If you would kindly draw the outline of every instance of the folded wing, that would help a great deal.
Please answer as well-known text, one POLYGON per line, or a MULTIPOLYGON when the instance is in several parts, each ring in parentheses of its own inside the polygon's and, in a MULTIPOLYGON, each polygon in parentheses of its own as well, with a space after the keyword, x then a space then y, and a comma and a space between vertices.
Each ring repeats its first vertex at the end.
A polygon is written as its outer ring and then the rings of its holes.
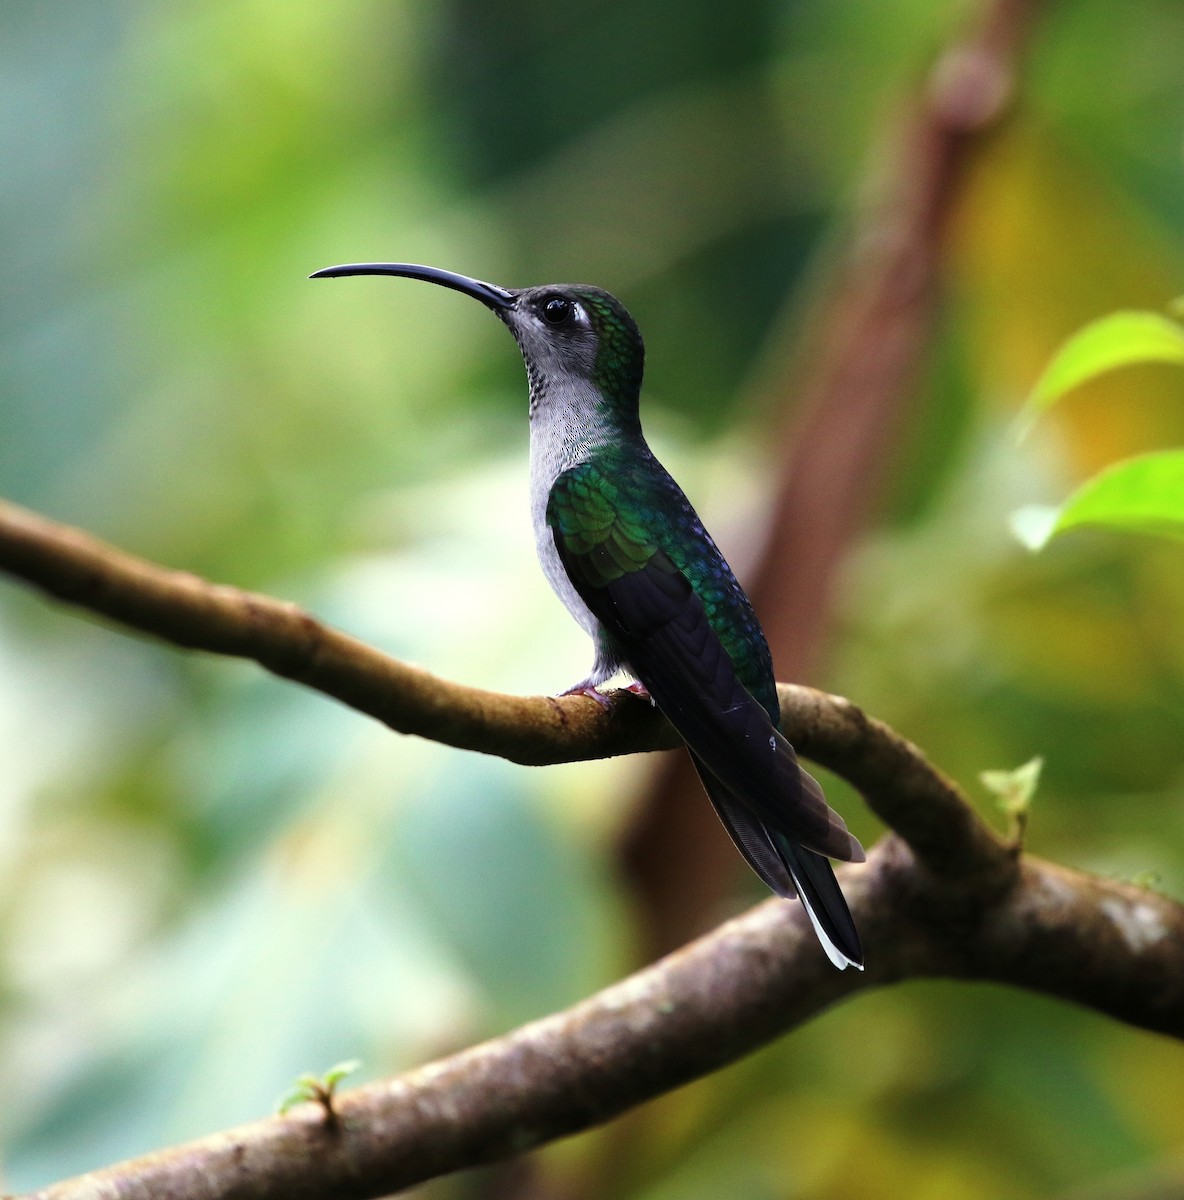
MULTIPOLYGON (((578 592, 616 644, 622 657, 693 751, 698 764, 719 785, 717 790, 770 830, 816 854, 847 861, 862 861, 864 852, 837 812, 830 808, 816 782, 799 767, 793 748, 773 723, 767 711, 743 685, 692 584, 635 519, 619 510, 613 485, 598 468, 585 463, 560 475, 552 490, 547 515, 561 562, 578 592)), ((725 819, 725 823, 753 868, 778 890, 735 832, 743 818, 725 819)))

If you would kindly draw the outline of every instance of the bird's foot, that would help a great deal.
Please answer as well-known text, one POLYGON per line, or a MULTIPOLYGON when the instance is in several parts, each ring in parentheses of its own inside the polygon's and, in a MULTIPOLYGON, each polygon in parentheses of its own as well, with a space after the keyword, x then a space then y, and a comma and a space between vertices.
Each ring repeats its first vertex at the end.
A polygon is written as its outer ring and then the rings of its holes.
POLYGON ((593 700, 607 712, 612 709, 612 702, 610 698, 600 691, 598 687, 588 681, 584 681, 560 693, 561 696, 576 695, 583 695, 593 700))
MULTIPOLYGON (((593 700, 606 711, 612 710, 612 697, 600 691, 598 685, 593 683, 588 679, 564 691, 559 695, 583 695, 593 700)), ((645 686, 639 681, 634 681, 624 687, 616 690, 628 692, 653 705, 654 701, 645 686)))

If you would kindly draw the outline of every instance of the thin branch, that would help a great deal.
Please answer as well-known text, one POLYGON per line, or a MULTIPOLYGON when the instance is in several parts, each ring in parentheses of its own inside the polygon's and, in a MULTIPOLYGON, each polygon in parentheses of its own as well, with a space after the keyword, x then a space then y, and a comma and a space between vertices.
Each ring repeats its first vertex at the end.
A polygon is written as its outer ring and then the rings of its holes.
POLYGON ((679 741, 662 717, 643 702, 622 699, 607 716, 588 698, 519 698, 443 681, 428 672, 395 659, 318 621, 296 605, 230 586, 213 584, 189 573, 166 569, 117 549, 86 533, 0 500, 0 569, 39 587, 56 598, 178 646, 253 660, 274 674, 304 684, 382 722, 397 732, 422 736, 455 747, 496 755, 526 765, 542 765, 675 746, 679 741))
POLYGON ((490 1162, 604 1122, 623 1111, 732 1062, 851 994, 910 978, 941 976, 1012 983, 1074 1001, 1143 1028, 1184 1038, 1184 908, 1156 894, 1027 858, 1004 892, 986 896, 980 887, 918 869, 905 843, 890 835, 873 850, 867 863, 841 872, 852 910, 872 949, 865 973, 834 972, 818 950, 799 905, 772 899, 666 958, 569 1009, 394 1079, 359 1088, 336 1097, 337 1125, 326 1125, 323 1109, 314 1104, 31 1193, 30 1200, 87 1200, 118 1195, 122 1200, 303 1199, 328 1195, 379 1196, 453 1171, 490 1162))
MULTIPOLYGON (((320 622, 295 605, 151 564, 71 528, 0 500, 0 568, 75 606, 177 645, 252 660, 276 674, 327 694, 401 732, 535 766, 676 747, 680 740, 657 710, 627 692, 619 693, 609 712, 585 697, 514 697, 450 682, 396 659, 320 622)), ((880 818, 899 832, 936 873, 998 869, 1012 858, 1004 844, 980 822, 957 786, 936 771, 916 748, 848 701, 802 687, 780 686, 786 733, 803 752, 839 773, 863 791, 880 818)))
POLYGON ((836 772, 861 792, 871 809, 906 842, 924 867, 940 876, 965 877, 973 872, 1006 876, 1015 868, 1015 849, 983 824, 960 787, 930 763, 920 749, 847 699, 801 686, 780 684, 778 690, 784 713, 786 732, 799 752, 836 772))

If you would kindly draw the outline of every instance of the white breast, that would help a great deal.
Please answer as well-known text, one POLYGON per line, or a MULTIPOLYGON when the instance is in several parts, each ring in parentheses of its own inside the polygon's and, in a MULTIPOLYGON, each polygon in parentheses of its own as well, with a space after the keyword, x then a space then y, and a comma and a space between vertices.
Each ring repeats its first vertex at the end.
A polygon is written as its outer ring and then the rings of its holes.
POLYGON ((531 507, 537 553, 543 570, 552 588, 578 623, 597 641, 600 628, 599 622, 583 602, 568 578, 557 553, 552 533, 546 523, 547 502, 554 481, 562 472, 587 460, 594 449, 604 441, 605 429, 600 423, 588 418, 596 412, 599 398, 590 384, 576 380, 561 386, 550 387, 532 406, 530 430, 531 507))

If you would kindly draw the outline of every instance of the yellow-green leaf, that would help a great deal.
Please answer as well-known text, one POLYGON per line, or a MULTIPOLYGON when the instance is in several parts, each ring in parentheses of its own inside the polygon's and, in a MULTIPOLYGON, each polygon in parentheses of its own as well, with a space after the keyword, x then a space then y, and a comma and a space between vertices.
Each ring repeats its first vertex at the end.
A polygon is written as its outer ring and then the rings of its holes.
POLYGON ((1020 416, 1020 435, 1025 434, 1038 415, 1062 398, 1068 391, 1105 372, 1121 366, 1149 362, 1184 363, 1184 327, 1156 312, 1119 311, 1091 323, 1069 338, 1055 354, 1031 392, 1020 416))
POLYGON ((1082 525, 1105 526, 1129 531, 1159 534, 1184 538, 1184 449, 1151 453, 1124 460, 1105 469, 1081 486, 1061 507, 1049 532, 1049 537, 1082 525))

